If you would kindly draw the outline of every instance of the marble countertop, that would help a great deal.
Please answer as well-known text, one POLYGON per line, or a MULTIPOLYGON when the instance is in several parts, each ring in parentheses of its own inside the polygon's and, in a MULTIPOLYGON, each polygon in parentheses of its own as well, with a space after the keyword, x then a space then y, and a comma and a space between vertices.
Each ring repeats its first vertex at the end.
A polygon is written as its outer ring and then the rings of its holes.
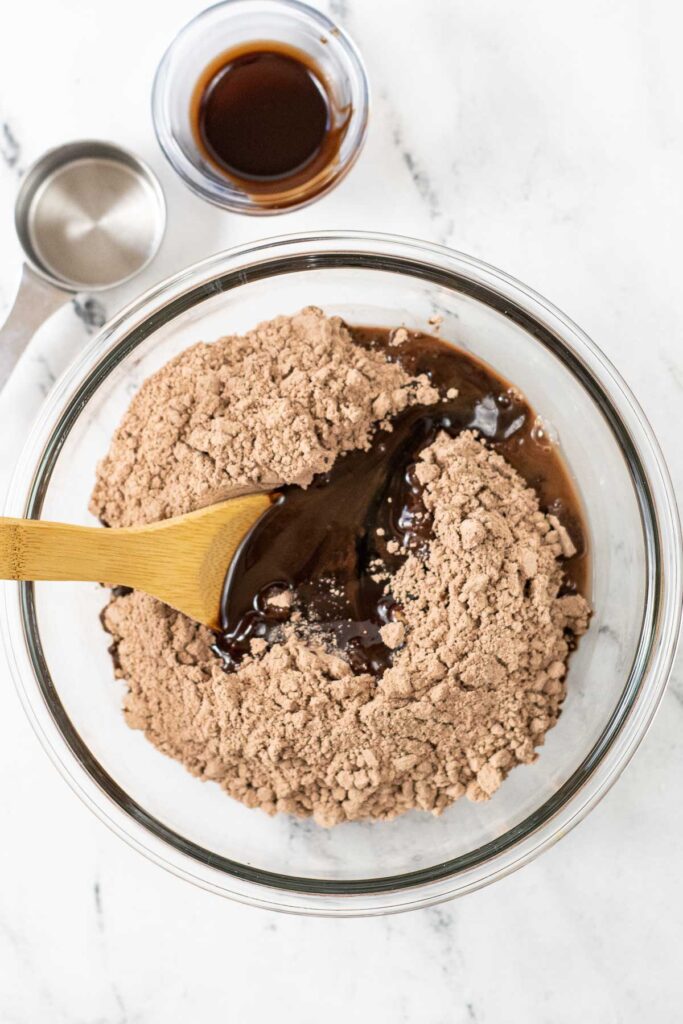
MULTIPOLYGON (((338 190, 311 208, 267 221, 224 215, 191 196, 167 167, 153 136, 147 99, 156 62, 172 33, 203 6, 195 0, 148 3, 27 0, 13 6, 0 34, 0 318, 10 309, 22 259, 12 226, 13 199, 22 169, 50 145, 87 136, 115 139, 146 157, 161 177, 169 205, 169 228, 161 253, 140 280, 98 299, 109 315, 139 290, 201 256, 252 238, 311 228, 371 228, 441 241, 500 266, 552 299, 595 339, 634 388, 662 443, 678 493, 683 488, 680 240, 683 233, 683 75, 679 53, 683 14, 679 5, 628 0, 579 0, 568 8, 533 0, 476 4, 460 0, 320 0, 354 35, 367 61, 374 96, 369 143, 357 167, 338 190)), ((680 1021, 683 890, 680 883, 683 807, 677 791, 683 764, 683 672, 680 661, 655 723, 622 779, 584 823, 534 863, 488 889, 451 904, 398 917, 342 921, 282 917, 222 901, 170 876, 125 846, 87 811, 53 770, 26 722, 2 662, 0 696, 0 803, 5 824, 0 851, 0 1021, 4 1024, 167 1024, 211 1020, 308 1022, 364 1020, 437 1024, 615 1024, 680 1021)), ((44 396, 91 331, 82 296, 39 331, 0 400, 0 494, 4 492, 18 448, 44 396)))

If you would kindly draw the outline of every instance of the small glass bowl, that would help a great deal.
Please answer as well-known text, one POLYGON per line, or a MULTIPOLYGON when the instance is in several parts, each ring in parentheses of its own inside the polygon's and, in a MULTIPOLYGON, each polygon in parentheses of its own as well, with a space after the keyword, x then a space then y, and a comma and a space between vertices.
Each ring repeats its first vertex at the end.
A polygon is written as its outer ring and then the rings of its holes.
POLYGON ((200 13, 179 32, 165 53, 156 73, 152 96, 152 113, 157 139, 167 159, 189 188, 202 198, 233 212, 259 215, 283 212, 304 206, 326 194, 342 180, 356 161, 365 139, 368 117, 369 95, 367 77, 359 52, 348 36, 325 15, 296 0, 225 0, 200 13), (225 176, 206 159, 196 144, 190 115, 193 92, 202 73, 221 53, 249 42, 277 42, 303 52, 322 73, 336 116, 344 119, 342 137, 336 156, 309 180, 266 194, 251 194, 239 183, 225 176))

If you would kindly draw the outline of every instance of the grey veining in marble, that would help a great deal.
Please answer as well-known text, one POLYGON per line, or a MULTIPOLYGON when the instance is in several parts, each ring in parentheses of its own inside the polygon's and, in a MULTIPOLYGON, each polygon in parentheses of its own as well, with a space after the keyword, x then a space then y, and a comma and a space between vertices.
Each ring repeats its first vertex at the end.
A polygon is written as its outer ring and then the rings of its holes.
POLYGON ((8 169, 19 175, 21 172, 21 149, 19 144, 10 125, 7 121, 0 121, 0 158, 8 169))

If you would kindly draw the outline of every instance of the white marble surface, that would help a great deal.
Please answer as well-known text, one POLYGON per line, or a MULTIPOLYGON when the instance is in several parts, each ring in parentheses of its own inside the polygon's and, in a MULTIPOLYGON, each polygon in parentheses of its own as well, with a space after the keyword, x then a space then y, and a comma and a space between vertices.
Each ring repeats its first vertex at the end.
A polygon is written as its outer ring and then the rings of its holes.
MULTIPOLYGON (((25 0, 3 15, 0 33, 0 316, 9 308, 18 277, 21 254, 12 229, 12 202, 21 170, 46 147, 78 136, 110 137, 140 152, 161 175, 170 207, 169 230, 161 254, 142 279, 103 299, 109 313, 139 289, 207 253, 261 235, 313 228, 368 228, 405 233, 445 242, 505 268, 556 302, 589 332, 633 385, 662 442, 679 494, 683 485, 680 241, 683 236, 683 76, 680 53, 683 13, 671 0, 578 0, 571 5, 495 0, 331 0, 328 6, 357 39, 367 62, 374 94, 371 133, 361 161, 340 189, 312 208, 268 221, 236 218, 207 207, 187 193, 164 163, 152 133, 147 101, 153 70, 167 39, 202 4, 194 0, 159 3, 25 0)), ((0 664, 0 804, 4 824, 0 851, 0 1020, 4 1024, 167 1024, 210 1020, 308 1022, 357 1020, 438 1024, 675 1022, 681 1019, 683 916, 680 864, 682 843, 683 673, 679 666, 654 726, 619 784, 581 826, 540 859, 494 887, 447 906, 392 918, 340 922, 282 917, 230 904, 171 877, 130 850, 94 819, 59 778, 36 743, 0 664)), ((84 342, 87 330, 70 306, 37 334, 0 401, 0 492, 4 490, 17 449, 49 386, 84 342)))

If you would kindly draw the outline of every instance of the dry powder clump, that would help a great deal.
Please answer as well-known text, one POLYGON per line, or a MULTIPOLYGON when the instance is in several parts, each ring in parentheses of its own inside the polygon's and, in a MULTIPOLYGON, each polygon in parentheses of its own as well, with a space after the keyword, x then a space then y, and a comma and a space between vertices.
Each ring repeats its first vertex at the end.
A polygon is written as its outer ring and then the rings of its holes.
POLYGON ((313 476, 328 469, 340 452, 367 447, 374 423, 394 415, 412 403, 429 404, 439 397, 425 377, 411 378, 396 363, 388 363, 383 355, 356 346, 342 321, 310 306, 293 317, 276 317, 243 336, 225 337, 211 344, 200 343, 188 348, 147 380, 132 401, 99 468, 89 510, 109 526, 139 525, 184 513, 223 499, 241 488, 272 488, 285 483, 309 484, 313 476))
MULTIPOLYGON (((129 724, 201 778, 216 780, 228 793, 252 807, 312 817, 323 826, 367 818, 389 819, 415 807, 438 814, 462 795, 476 801, 490 797, 513 766, 533 761, 547 730, 556 722, 565 692, 564 679, 571 644, 587 628, 589 607, 580 595, 559 596, 563 578, 560 559, 568 539, 540 509, 536 494, 507 462, 469 432, 452 439, 443 434, 422 453, 416 471, 434 527, 426 556, 410 555, 388 586, 402 605, 401 620, 386 627, 386 644, 394 649, 394 664, 379 681, 370 675, 355 675, 341 655, 285 630, 284 640, 267 648, 260 640, 235 673, 226 674, 210 651, 211 633, 151 598, 137 592, 114 598, 103 615, 117 652, 118 672, 129 684, 124 708, 129 724)), ((107 508, 108 491, 101 477, 99 504, 107 508)), ((405 379, 396 385, 405 394, 405 379)))

